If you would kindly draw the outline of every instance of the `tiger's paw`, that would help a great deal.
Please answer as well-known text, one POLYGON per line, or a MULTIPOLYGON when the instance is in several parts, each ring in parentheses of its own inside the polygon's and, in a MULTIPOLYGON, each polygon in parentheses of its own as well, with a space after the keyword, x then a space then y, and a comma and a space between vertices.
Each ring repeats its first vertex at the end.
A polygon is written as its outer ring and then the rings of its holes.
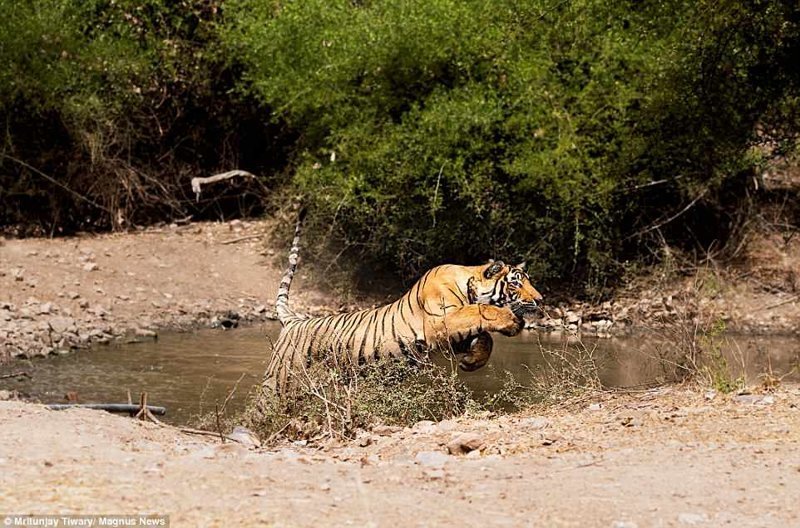
POLYGON ((467 372, 471 372, 481 368, 481 367, 485 366, 489 359, 489 356, 482 356, 466 355, 460 359, 459 364, 459 368, 467 372))
POLYGON ((498 332, 507 336, 515 336, 520 333, 524 326, 524 319, 521 317, 508 310, 504 321, 497 329, 498 332))

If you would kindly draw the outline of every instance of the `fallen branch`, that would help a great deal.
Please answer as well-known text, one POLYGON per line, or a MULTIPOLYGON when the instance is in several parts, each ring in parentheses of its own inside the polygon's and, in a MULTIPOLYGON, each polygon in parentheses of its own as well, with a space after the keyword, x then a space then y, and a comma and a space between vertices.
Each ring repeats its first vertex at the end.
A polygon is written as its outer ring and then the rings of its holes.
POLYGON ((762 309, 765 310, 769 310, 800 300, 800 295, 796 295, 794 296, 777 303, 768 306, 762 309))
MULTIPOLYGON (((46 406, 50 410, 64 410, 74 408, 83 408, 97 410, 102 410, 117 413, 136 413, 141 410, 141 406, 136 404, 102 403, 87 403, 83 404, 72 403, 68 404, 50 404, 46 406)), ((148 412, 154 415, 162 416, 166 414, 166 408, 159 406, 148 406, 146 408, 148 412)))
POLYGON ((260 238, 265 235, 261 234, 253 234, 223 241, 219 243, 222 245, 232 244, 244 241, 253 239, 260 238))
POLYGON ((183 433, 197 435, 205 436, 209 436, 222 440, 220 441, 226 440, 237 443, 243 444, 245 443, 235 437, 231 437, 214 431, 210 431, 191 428, 179 428, 179 431, 183 433))
POLYGON ((658 222, 627 237, 625 240, 643 235, 652 231, 656 230, 673 221, 685 213, 707 194, 708 189, 704 189, 700 194, 695 197, 692 201, 674 215, 662 221, 658 222))
POLYGON ((164 425, 161 421, 156 418, 150 411, 147 402, 148 392, 142 392, 140 399, 139 411, 134 418, 139 419, 145 421, 150 421, 158 425, 164 425))
POLYGON ((196 200, 199 201, 201 192, 202 185, 213 183, 220 181, 225 180, 238 176, 242 176, 248 178, 255 178, 254 174, 241 170, 234 170, 218 174, 208 177, 203 178, 199 177, 192 178, 191 183, 192 189, 196 196, 196 200))
POLYGON ((32 378, 31 374, 25 371, 22 371, 18 372, 7 374, 0 375, 0 379, 6 379, 19 377, 23 376, 32 379, 32 378))

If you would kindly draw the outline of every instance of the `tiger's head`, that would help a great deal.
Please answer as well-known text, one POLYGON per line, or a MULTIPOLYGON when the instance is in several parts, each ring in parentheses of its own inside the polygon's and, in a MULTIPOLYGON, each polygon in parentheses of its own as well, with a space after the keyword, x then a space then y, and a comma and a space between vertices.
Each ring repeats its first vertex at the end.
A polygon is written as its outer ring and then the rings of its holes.
POLYGON ((476 304, 489 304, 501 307, 509 306, 516 315, 521 316, 526 313, 534 312, 543 298, 533 285, 525 269, 525 262, 518 265, 509 265, 499 261, 492 261, 479 268, 479 273, 470 278, 468 284, 468 295, 470 303, 476 304))

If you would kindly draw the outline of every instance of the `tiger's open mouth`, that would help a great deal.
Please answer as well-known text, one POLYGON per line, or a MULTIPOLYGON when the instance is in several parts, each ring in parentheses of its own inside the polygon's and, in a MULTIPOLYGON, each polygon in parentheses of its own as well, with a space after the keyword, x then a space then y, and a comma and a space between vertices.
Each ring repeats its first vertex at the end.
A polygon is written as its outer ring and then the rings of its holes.
POLYGON ((540 309, 538 304, 534 301, 530 301, 526 302, 517 300, 519 301, 513 301, 509 303, 509 307, 514 314, 518 317, 522 317, 528 315, 535 314, 540 309))

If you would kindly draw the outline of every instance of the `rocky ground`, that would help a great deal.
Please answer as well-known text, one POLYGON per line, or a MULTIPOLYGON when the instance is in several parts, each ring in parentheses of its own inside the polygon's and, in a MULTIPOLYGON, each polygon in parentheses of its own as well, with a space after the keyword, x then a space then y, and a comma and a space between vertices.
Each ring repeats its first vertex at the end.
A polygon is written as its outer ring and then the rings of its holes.
MULTIPOLYGON (((95 343, 106 343, 112 340, 153 339, 159 330, 235 324, 272 318, 275 292, 283 272, 281 255, 266 246, 274 221, 245 222, 236 220, 228 223, 206 223, 148 229, 140 232, 54 239, 0 240, 0 359, 63 353, 95 343)), ((302 309, 317 312, 339 304, 307 282, 301 272, 293 294, 293 302, 302 309)))
POLYGON ((467 418, 437 423, 421 422, 410 428, 377 427, 351 442, 314 445, 289 444, 266 450, 257 446, 186 434, 178 430, 89 410, 51 411, 31 403, 0 402, 0 484, 3 513, 153 513, 170 515, 173 526, 561 526, 610 528, 720 526, 752 527, 800 526, 800 388, 784 386, 773 393, 732 396, 673 388, 630 394, 603 394, 537 412, 491 418, 467 418))

